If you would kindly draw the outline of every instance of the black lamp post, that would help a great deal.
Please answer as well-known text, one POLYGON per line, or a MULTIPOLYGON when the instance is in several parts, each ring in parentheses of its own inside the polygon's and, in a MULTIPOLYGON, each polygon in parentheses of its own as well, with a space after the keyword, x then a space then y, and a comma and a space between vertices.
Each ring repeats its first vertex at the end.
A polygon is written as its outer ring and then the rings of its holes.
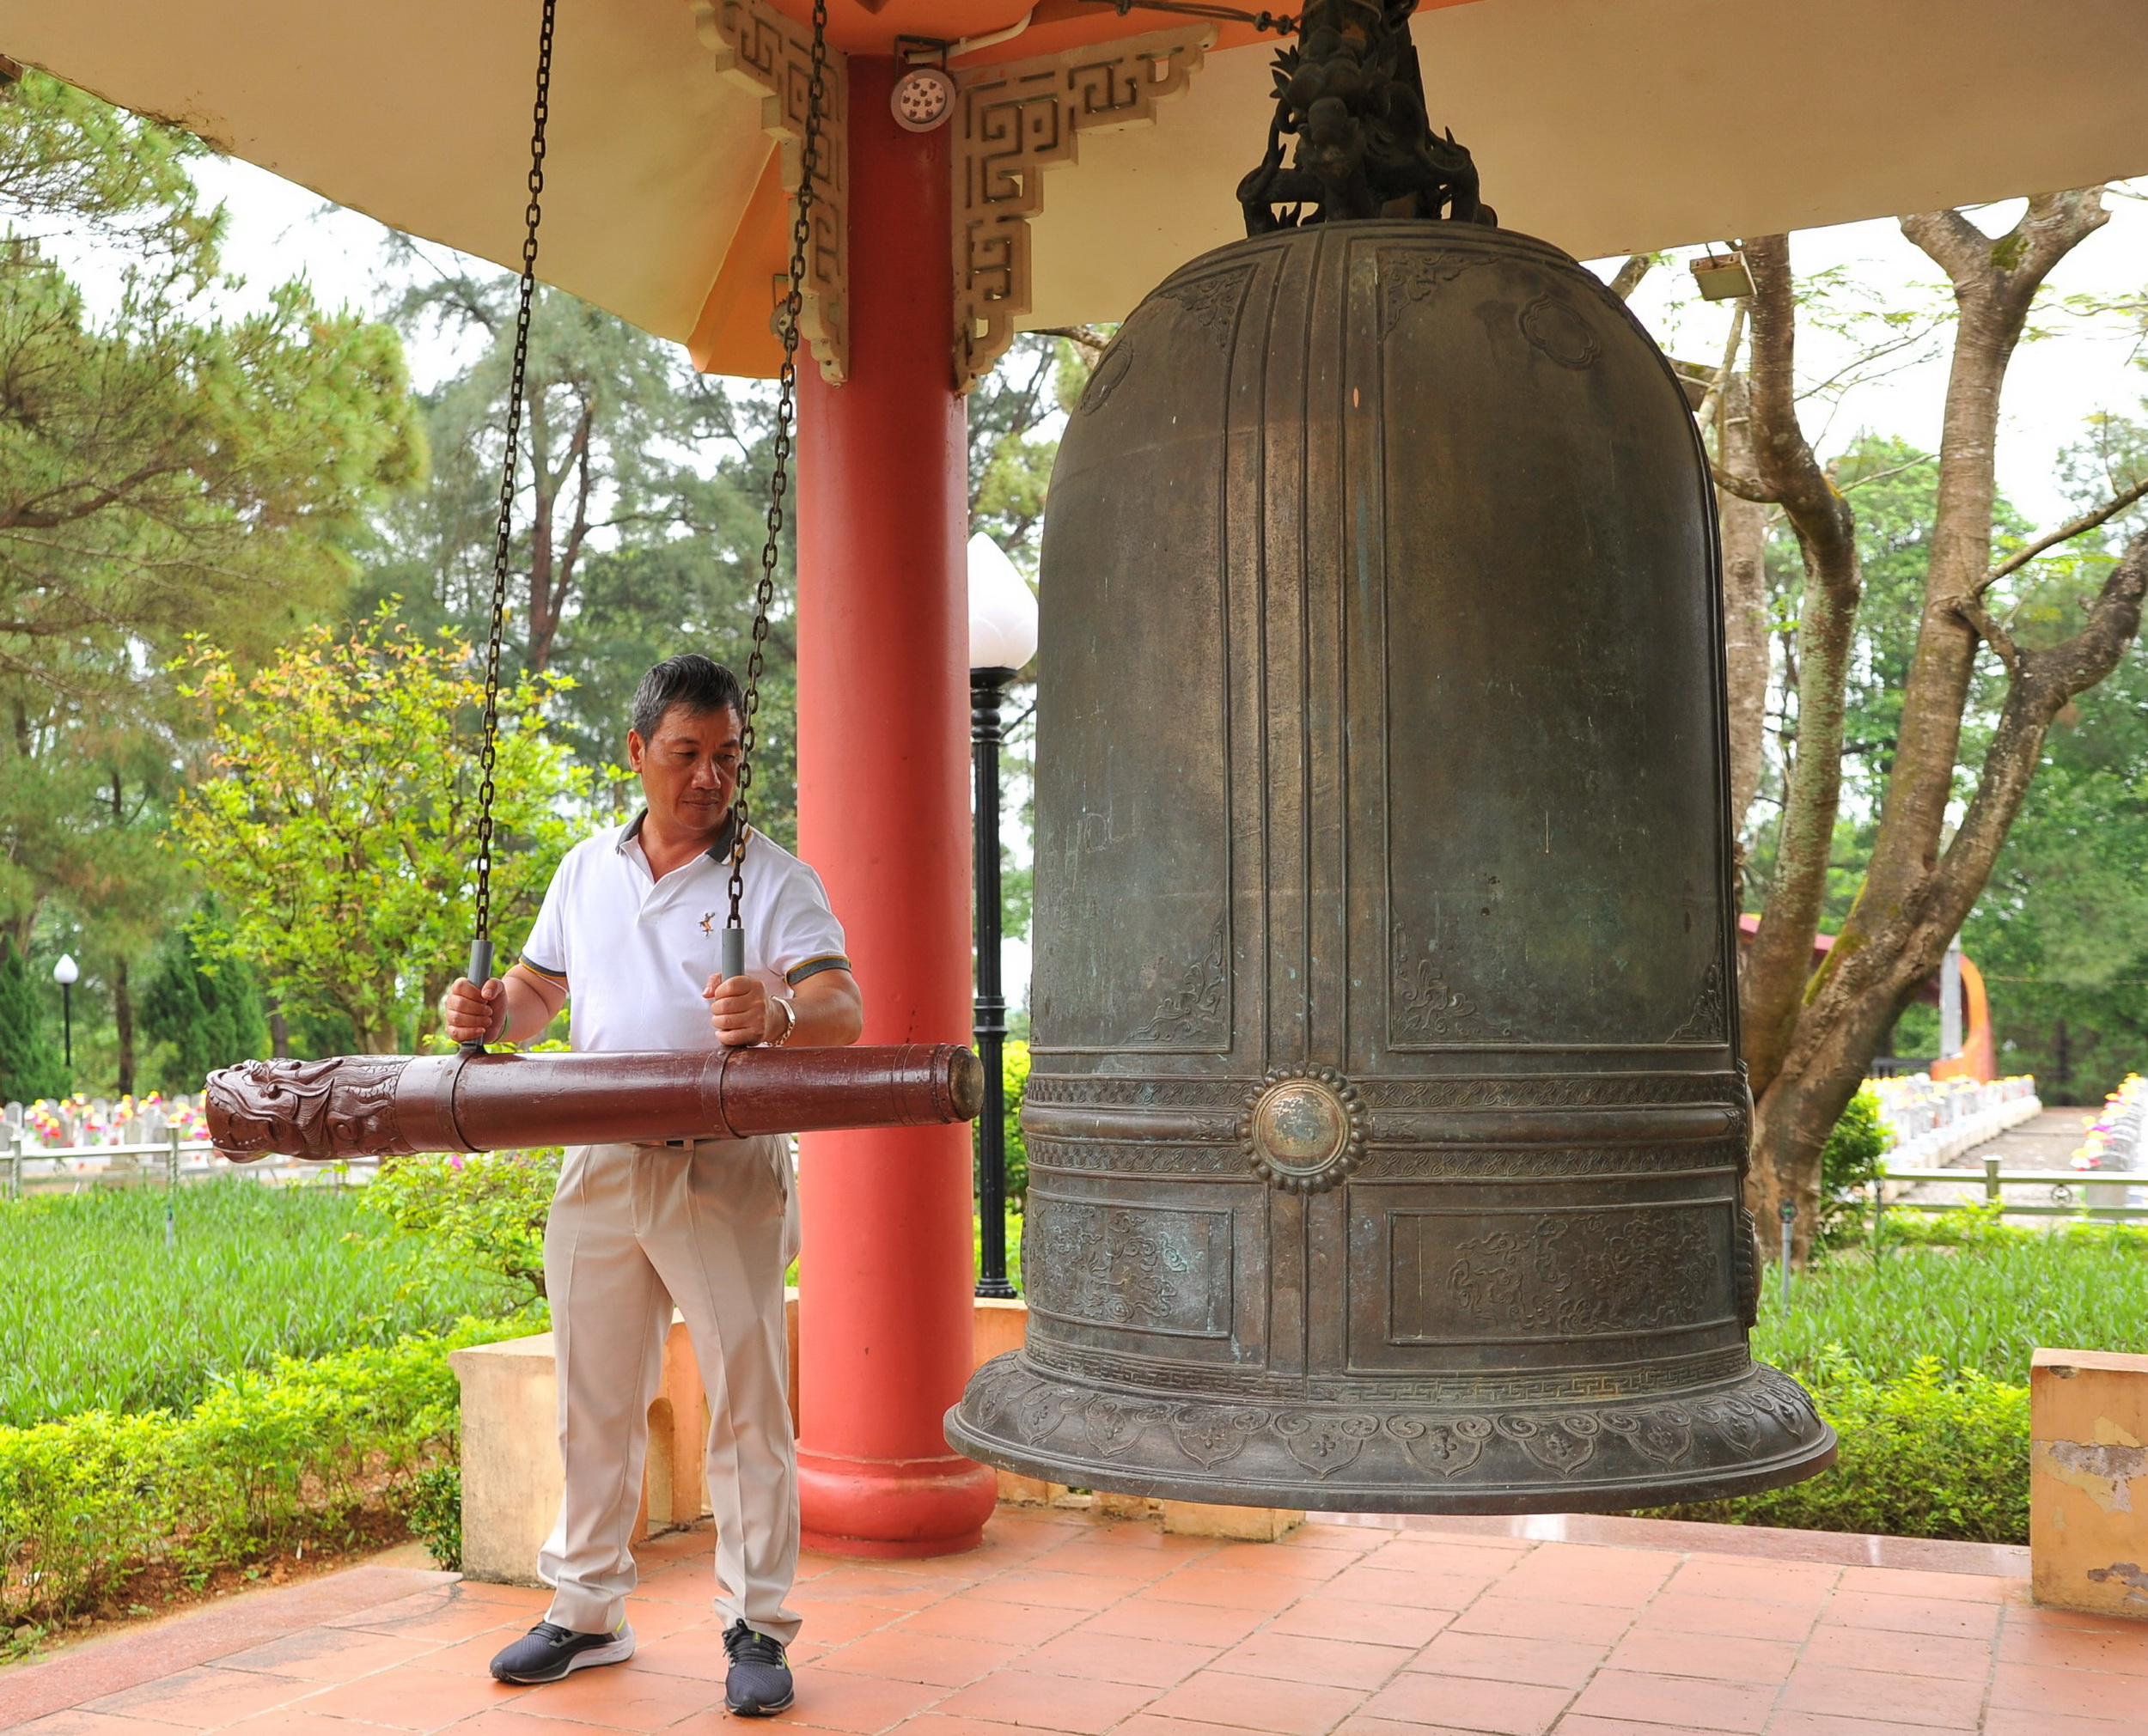
POLYGON ((979 1123, 980 1252, 977 1296, 1010 1298, 1017 1294, 1007 1275, 1004 1051, 1007 1030, 1000 957, 1002 936, 998 781, 1002 697, 1016 671, 1004 667, 972 669, 972 733, 975 800, 974 844, 975 863, 976 990, 973 1008, 974 1041, 985 1075, 984 1099, 979 1123))
POLYGON ((53 966, 53 978, 61 986, 63 993, 64 1047, 64 1063, 70 1072, 71 1087, 71 988, 79 977, 78 966, 70 955, 64 953, 53 966))
POLYGON ((1007 1276, 1004 1053, 1007 1026, 1000 959, 1002 937, 999 773, 1001 705, 1006 686, 1034 654, 1036 643, 1036 606, 1034 596, 1003 551, 982 533, 972 537, 968 552, 973 781, 976 989, 973 1008, 974 1041, 984 1073, 984 1099, 979 1119, 979 1275, 974 1293, 979 1297, 1013 1298, 1017 1293, 1007 1276))

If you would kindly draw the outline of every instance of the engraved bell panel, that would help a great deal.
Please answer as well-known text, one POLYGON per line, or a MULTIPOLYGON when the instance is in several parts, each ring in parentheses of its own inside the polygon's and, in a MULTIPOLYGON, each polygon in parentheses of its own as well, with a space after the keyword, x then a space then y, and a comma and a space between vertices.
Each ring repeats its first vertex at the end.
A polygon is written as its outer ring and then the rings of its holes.
POLYGON ((1025 1106, 1027 1348, 981 1368, 949 1421, 949 1442, 976 1459, 1064 1483, 1205 1501, 1330 1509, 1484 1512, 1630 1508, 1768 1487, 1825 1467, 1835 1443, 1800 1387, 1748 1355, 1759 1262, 1740 1192, 1749 1110, 1736 1060, 1718 581, 1710 482, 1682 393, 1660 353, 1609 291, 1555 247, 1484 226, 1388 222, 1325 223, 1234 244, 1189 264, 1144 301, 1101 358, 1066 429, 1052 482, 1043 545, 1033 1064, 1025 1106))

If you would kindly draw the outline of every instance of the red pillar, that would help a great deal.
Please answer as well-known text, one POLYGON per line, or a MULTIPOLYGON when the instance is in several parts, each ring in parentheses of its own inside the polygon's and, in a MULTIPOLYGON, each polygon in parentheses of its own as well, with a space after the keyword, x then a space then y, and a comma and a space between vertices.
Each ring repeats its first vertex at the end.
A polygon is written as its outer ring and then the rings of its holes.
MULTIPOLYGON (((866 1000, 864 1042, 968 1041, 970 978, 966 563, 967 455, 963 403, 953 389, 949 132, 906 133, 892 120, 893 58, 850 60, 850 365, 848 383, 832 388, 802 367, 798 511, 798 774, 800 853, 824 876, 866 1000)), ((802 1154, 801 1501, 808 1546, 851 1555, 924 1556, 974 1545, 996 1498, 992 1472, 949 1453, 941 1424, 971 1372, 973 1262, 970 1130, 955 1126, 813 1135, 802 1154)))

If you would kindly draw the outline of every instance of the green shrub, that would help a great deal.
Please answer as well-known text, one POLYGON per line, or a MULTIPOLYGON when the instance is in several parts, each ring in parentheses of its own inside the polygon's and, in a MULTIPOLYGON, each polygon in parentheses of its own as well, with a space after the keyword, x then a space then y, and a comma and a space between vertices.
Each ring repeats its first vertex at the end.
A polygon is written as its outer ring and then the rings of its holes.
POLYGON ((545 1298, 544 1232, 564 1154, 557 1148, 468 1156, 460 1154, 406 1157, 385 1165, 365 1192, 365 1205, 403 1233, 474 1263, 500 1277, 523 1303, 545 1298))
POLYGON ((1900 1378, 1882 1385, 1838 1354, 1808 1375, 1814 1396, 1841 1441, 1836 1466, 1800 1483, 1737 1500, 1687 1504, 1662 1510, 1659 1516, 1805 1529, 2021 1544, 2028 1538, 2029 1400, 2027 1387, 2003 1383, 1971 1371, 1950 1380, 1935 1358, 1923 1358, 1900 1378))
POLYGON ((54 1041, 40 987, 32 978, 26 959, 12 939, 0 938, 0 1097, 28 1103, 40 1097, 63 1099, 74 1089, 58 1043, 54 1041))
POLYGON ((2148 1228, 2138 1221, 2093 1220, 2085 1203, 2077 1206, 2077 1217, 2045 1219, 2032 1224, 2005 1221, 2006 1205, 2003 1201, 1986 1201, 1928 1213, 1893 1209, 1887 1213, 1883 1233, 1888 1246, 1942 1247, 1981 1250, 1997 1247, 2042 1247, 2130 1251, 2136 1254, 2148 1254, 2148 1228))
POLYGON ((1785 1526, 2017 1543, 2026 1540, 2029 1467, 2027 1387, 2029 1354, 2037 1344, 2092 1349, 2135 1349, 2148 1336, 2148 1232, 2120 1224, 2065 1223, 2050 1232, 2003 1223, 1996 1207, 1939 1214, 1937 1224, 1889 1218, 1889 1246, 1878 1257, 1838 1251, 1795 1281, 1789 1308, 1769 1305, 1754 1336, 1754 1353, 1803 1379, 1842 1440, 1837 1467, 1801 1484, 1738 1500, 1671 1508, 1673 1516, 1785 1526))
MULTIPOLYGON (((1010 1038, 1003 1046, 1004 1138, 1005 1196, 1010 1208, 1018 1211, 1026 1197, 1028 1177, 1026 1148, 1020 1124, 1020 1113, 1030 1070, 1031 1060, 1028 1041, 1010 1038)), ((973 1165, 981 1160, 981 1141, 976 1136, 982 1122, 973 1124, 973 1165)), ((981 1188, 973 1185, 973 1192, 981 1192, 981 1188)))
POLYGON ((1850 1099, 1822 1148, 1820 1236, 1823 1242, 1834 1244, 1854 1237, 1883 1155, 1894 1144, 1893 1134, 1883 1118, 1883 1107, 1877 1093, 1867 1084, 1850 1099))
POLYGON ((450 1572, 461 1572, 462 1562, 461 1481, 460 1465, 436 1465, 418 1472, 412 1481, 408 1524, 412 1533, 424 1543, 438 1567, 450 1572))
POLYGON ((1011 1039, 1005 1044, 1003 1072, 1005 1107, 1006 1189, 1008 1200, 1018 1209, 1026 1199, 1028 1180, 1026 1146, 1020 1118, 1031 1067, 1030 1046, 1027 1041, 1011 1039))
POLYGON ((165 1246, 165 1190, 148 1185, 0 1203, 0 1423, 21 1427, 84 1411, 188 1410, 222 1378, 275 1366, 279 1357, 309 1358, 442 1329, 466 1314, 507 1313, 508 1294, 483 1270, 440 1246, 388 1246, 361 1207, 362 1189, 334 1187, 327 1178, 287 1188, 237 1177, 180 1188, 174 1197, 176 1239, 165 1246))
POLYGON ((316 1538, 339 1538, 359 1509, 408 1506, 416 1473, 454 1455, 459 1393, 447 1356, 453 1349, 525 1333, 538 1324, 528 1319, 465 1320, 453 1333, 351 1350, 310 1362, 284 1361, 272 1373, 240 1373, 186 1414, 92 1412, 22 1428, 0 1428, 0 1623, 15 1629, 95 1609, 133 1571, 162 1562, 196 1574, 316 1538))

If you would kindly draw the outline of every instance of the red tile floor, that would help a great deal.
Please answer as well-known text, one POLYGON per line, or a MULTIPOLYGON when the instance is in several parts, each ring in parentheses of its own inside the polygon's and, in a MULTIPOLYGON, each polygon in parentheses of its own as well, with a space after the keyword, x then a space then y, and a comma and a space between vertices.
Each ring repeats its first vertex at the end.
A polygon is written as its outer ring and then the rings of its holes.
MULTIPOLYGON (((2037 1609, 2025 1601, 2025 1551, 1614 1520, 1315 1522, 1276 1544, 1224 1543, 1163 1535, 1154 1520, 1101 1519, 1079 1511, 1003 1508, 978 1552, 943 1560, 882 1564, 809 1556, 802 1566, 797 1705, 774 1729, 927 1736, 1236 1736, 1670 1735, 1896 1736, 1959 1731, 1996 1736, 2148 1736, 2148 1625, 2037 1609)), ((719 1727, 723 1658, 709 1599, 709 1535, 696 1529, 652 1541, 630 1613, 642 1647, 633 1661, 534 1690, 498 1687, 485 1674, 491 1652, 538 1617, 544 1594, 387 1568, 370 1568, 247 1599, 0 1673, 0 1725, 51 1736, 144 1736, 210 1730, 286 1736, 449 1730, 473 1736, 587 1736, 598 1731, 714 1733, 719 1727)))

